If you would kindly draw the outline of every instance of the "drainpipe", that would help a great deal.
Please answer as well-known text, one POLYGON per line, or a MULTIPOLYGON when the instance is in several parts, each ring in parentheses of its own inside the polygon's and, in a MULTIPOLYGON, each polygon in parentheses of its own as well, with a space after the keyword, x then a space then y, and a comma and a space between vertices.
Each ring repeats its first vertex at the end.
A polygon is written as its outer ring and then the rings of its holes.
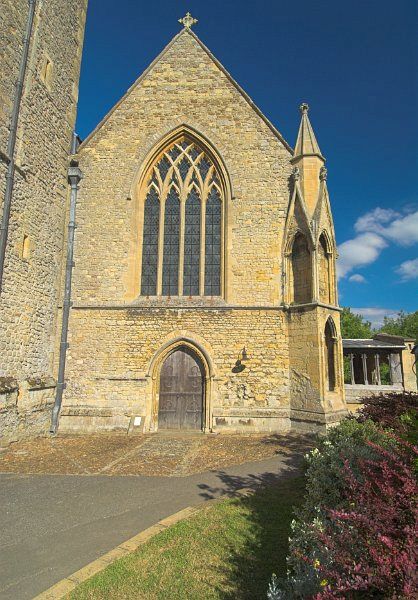
MULTIPOLYGON (((66 262, 65 283, 60 347, 59 360, 58 379, 56 389, 56 395, 52 415, 50 433, 55 434, 57 430, 59 413, 61 408, 63 393, 65 386, 65 371, 68 331, 70 309, 72 304, 71 301, 71 291, 75 228, 76 228, 75 219, 78 186, 83 176, 77 161, 71 161, 68 171, 68 180, 71 186, 70 203, 70 210, 68 228, 67 257, 66 262)), ((72 154, 76 149, 76 137, 74 134, 72 149, 72 154)))
POLYGON ((23 39, 23 50, 20 65, 10 124, 10 132, 7 147, 8 166, 6 176, 6 186, 4 199, 2 219, 0 227, 0 295, 2 290, 5 257, 9 226, 12 199, 14 183, 15 165, 15 158, 14 158, 20 109, 23 92, 23 88, 26 71, 35 10, 36 6, 36 0, 28 0, 29 8, 25 33, 23 39))

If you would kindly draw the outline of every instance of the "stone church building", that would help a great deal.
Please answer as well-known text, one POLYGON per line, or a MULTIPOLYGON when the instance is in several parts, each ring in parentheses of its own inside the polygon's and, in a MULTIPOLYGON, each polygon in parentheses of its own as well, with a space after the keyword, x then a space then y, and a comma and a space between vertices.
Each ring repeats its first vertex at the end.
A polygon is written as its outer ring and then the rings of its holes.
POLYGON ((346 412, 335 266, 336 245, 323 156, 310 123, 307 104, 302 104, 297 144, 292 148, 194 33, 192 17, 184 17, 180 31, 70 158, 70 191, 60 216, 69 228, 56 255, 57 296, 45 295, 56 304, 51 312, 51 352, 20 374, 8 358, 1 366, 4 387, 16 385, 16 408, 29 379, 49 383, 52 395, 44 406, 50 416, 57 377, 62 397, 54 404, 60 432, 190 430, 209 432, 278 432, 296 428, 313 431, 336 423, 346 412), (65 308, 69 314, 67 338, 65 308))

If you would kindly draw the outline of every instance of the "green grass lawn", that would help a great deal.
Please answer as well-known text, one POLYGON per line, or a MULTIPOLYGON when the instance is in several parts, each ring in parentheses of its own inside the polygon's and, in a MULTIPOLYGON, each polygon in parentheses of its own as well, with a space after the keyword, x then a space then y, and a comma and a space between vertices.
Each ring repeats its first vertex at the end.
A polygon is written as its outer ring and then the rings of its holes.
POLYGON ((289 532, 294 508, 301 504, 304 488, 303 477, 292 477, 273 487, 266 488, 249 497, 226 500, 214 505, 205 507, 194 516, 163 531, 132 554, 119 560, 100 573, 81 585, 68 597, 72 600, 93 599, 205 600, 214 599, 232 600, 243 599, 253 600, 265 599, 268 583, 273 572, 280 576, 285 576, 289 532))

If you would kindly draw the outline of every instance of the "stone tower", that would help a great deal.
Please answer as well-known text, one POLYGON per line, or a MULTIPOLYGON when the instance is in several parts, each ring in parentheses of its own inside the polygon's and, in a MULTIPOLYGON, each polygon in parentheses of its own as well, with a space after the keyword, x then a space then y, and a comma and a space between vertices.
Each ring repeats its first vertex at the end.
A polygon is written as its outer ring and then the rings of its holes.
POLYGON ((53 355, 58 299, 59 277, 63 253, 63 237, 68 190, 66 174, 77 105, 79 76, 87 5, 87 0, 1 0, 0 37, 2 41, 0 51, 0 212, 5 249, 0 277, 0 434, 2 442, 47 430, 54 396, 53 355))
POLYGON ((300 106, 301 120, 293 157, 292 192, 286 221, 283 263, 283 295, 288 317, 290 369, 290 407, 291 419, 303 427, 311 428, 313 423, 321 424, 326 427, 339 420, 346 410, 342 369, 342 346, 335 267, 336 253, 335 235, 327 186, 327 169, 308 116, 309 107, 305 103, 300 106))

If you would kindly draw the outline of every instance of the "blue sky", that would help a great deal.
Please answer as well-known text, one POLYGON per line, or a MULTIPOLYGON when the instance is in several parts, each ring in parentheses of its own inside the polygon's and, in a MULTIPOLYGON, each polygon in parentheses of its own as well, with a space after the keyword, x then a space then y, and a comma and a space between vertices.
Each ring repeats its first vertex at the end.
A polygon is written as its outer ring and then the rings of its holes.
POLYGON ((193 29, 293 147, 299 122, 298 107, 303 100, 310 104, 310 117, 321 149, 327 160, 328 181, 340 254, 340 303, 360 310, 375 322, 400 310, 418 310, 418 183, 417 54, 416 39, 417 5, 415 1, 340 0, 284 2, 273 0, 244 1, 210 0, 157 0, 150 2, 134 0, 89 0, 89 4, 81 79, 77 130, 83 139, 88 134, 181 27, 176 20, 189 10, 200 21, 193 29))

